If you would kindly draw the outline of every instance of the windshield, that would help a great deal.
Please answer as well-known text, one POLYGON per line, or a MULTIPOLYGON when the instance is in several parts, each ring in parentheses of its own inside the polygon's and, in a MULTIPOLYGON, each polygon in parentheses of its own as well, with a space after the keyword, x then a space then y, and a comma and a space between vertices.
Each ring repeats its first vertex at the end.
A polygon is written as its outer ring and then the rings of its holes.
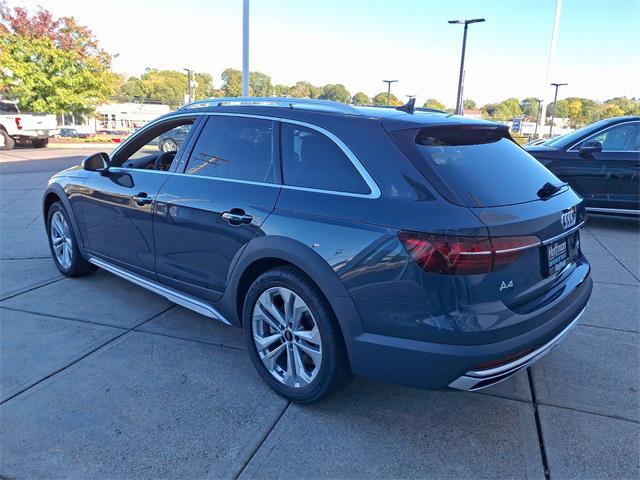
POLYGON ((579 129, 567 134, 551 139, 544 143, 545 146, 553 148, 560 149, 567 147, 581 139, 584 136, 596 131, 609 122, 609 120, 601 120, 585 127, 579 129))
POLYGON ((401 131, 395 140, 404 143, 404 150, 423 174, 443 196, 453 203, 471 207, 487 207, 522 203, 540 199, 538 192, 547 184, 558 187, 563 183, 534 158, 511 140, 503 129, 482 127, 469 128, 451 127, 433 127, 422 129, 409 135, 401 131))

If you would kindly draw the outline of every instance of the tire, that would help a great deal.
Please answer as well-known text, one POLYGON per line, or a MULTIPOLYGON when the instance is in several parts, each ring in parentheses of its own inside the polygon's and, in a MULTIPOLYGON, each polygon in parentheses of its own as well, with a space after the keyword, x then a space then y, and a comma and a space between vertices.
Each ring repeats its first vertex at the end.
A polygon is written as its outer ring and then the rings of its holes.
POLYGON ((10 136, 9 136, 7 132, 1 128, 0 129, 0 150, 10 150, 14 148, 15 146, 15 140, 10 136))
POLYGON ((160 146, 160 150, 165 153, 176 152, 177 152, 178 148, 177 143, 176 141, 170 138, 168 138, 163 140, 160 146))
POLYGON ((48 144, 49 139, 48 138, 44 138, 44 139, 39 138, 37 139, 33 139, 32 138, 31 143, 34 148, 43 148, 47 146, 48 144))
POLYGON ((98 268, 85 260, 81 255, 69 217, 64 207, 61 202, 57 201, 50 206, 47 215, 47 234, 49 245, 54 262, 59 271, 65 276, 74 277, 83 276, 92 273, 98 268))
POLYGON ((333 312, 326 299, 309 277, 295 267, 277 267, 260 275, 250 287, 245 297, 243 307, 243 329, 251 361, 264 381, 280 396, 297 403, 315 403, 344 386, 352 377, 343 337, 333 312), (299 312, 297 316, 284 314, 285 297, 291 300, 290 312, 299 312), (280 316, 264 313, 273 306, 278 310, 280 316))

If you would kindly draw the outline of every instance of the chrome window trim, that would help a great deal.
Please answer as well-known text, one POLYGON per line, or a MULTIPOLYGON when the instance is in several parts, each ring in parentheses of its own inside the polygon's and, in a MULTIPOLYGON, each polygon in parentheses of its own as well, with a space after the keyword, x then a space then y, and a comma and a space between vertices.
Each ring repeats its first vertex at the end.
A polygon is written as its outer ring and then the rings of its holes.
POLYGON ((212 306, 200 300, 158 283, 146 278, 140 276, 122 268, 116 266, 104 260, 92 256, 87 260, 91 263, 130 282, 140 286, 152 292, 160 295, 175 303, 191 310, 219 321, 225 324, 230 325, 229 321, 212 306))
MULTIPOLYGON (((172 115, 168 117, 161 117, 147 124, 115 149, 109 156, 113 158, 121 148, 148 129, 162 122, 184 117, 215 116, 227 116, 262 119, 298 125, 312 129, 326 136, 338 146, 351 162, 370 189, 370 193, 366 194, 304 187, 282 184, 274 184, 234 179, 227 179, 222 177, 200 176, 199 177, 219 180, 258 185, 275 186, 290 190, 304 191, 350 197, 374 199, 380 198, 381 190, 368 171, 349 147, 337 136, 323 127, 306 122, 280 117, 255 114, 212 112, 191 112, 172 115)), ((164 173, 181 174, 193 177, 198 176, 179 172, 162 172, 164 173)))
MULTIPOLYGON (((586 138, 577 142, 567 149, 567 151, 575 152, 579 152, 579 149, 573 149, 578 145, 585 142, 591 138, 600 134, 612 128, 631 123, 638 123, 640 127, 640 121, 636 120, 629 120, 612 125, 592 134, 586 138)), ((602 152, 628 153, 639 153, 635 150, 602 150, 602 152)))

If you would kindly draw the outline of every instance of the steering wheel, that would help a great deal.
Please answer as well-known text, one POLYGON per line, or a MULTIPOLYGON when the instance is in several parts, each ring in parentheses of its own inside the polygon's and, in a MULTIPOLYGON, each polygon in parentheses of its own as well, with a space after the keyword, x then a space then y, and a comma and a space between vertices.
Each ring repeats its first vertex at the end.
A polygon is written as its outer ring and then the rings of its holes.
POLYGON ((163 152, 156 157, 153 168, 155 170, 167 171, 169 168, 175 156, 176 152, 163 152))

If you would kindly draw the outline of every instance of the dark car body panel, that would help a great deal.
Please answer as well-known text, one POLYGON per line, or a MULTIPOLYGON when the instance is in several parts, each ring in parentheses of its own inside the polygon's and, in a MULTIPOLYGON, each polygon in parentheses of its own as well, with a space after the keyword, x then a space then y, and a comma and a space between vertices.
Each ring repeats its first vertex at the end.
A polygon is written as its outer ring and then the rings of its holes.
POLYGON ((561 179, 566 182, 585 199, 587 208, 597 211, 634 211, 640 214, 640 151, 606 151, 590 153, 580 153, 579 146, 584 140, 614 126, 634 122, 640 124, 640 117, 620 117, 599 123, 596 127, 590 126, 584 128, 584 134, 579 135, 579 130, 569 143, 556 147, 541 145, 526 147, 527 151, 561 179))
POLYGON ((478 237, 494 235, 536 235, 542 241, 564 233, 559 219, 562 211, 576 207, 579 224, 585 220, 583 200, 567 187, 550 198, 506 207, 470 208, 447 202, 406 157, 388 132, 429 124, 458 125, 476 121, 439 114, 423 113, 415 116, 386 109, 363 110, 365 116, 257 106, 245 107, 230 106, 169 114, 165 119, 223 114, 257 116, 279 121, 303 122, 319 127, 336 136, 362 164, 373 181, 370 194, 357 195, 284 186, 279 166, 276 171, 277 183, 247 182, 185 174, 185 160, 205 122, 196 120, 168 172, 117 167, 105 174, 72 168, 52 178, 45 194, 45 210, 53 195, 60 198, 69 212, 85 257, 102 259, 211 305, 227 322, 240 327, 243 295, 253 274, 265 265, 292 264, 307 274, 318 286, 332 308, 342 332, 353 372, 357 374, 418 387, 442 388, 477 364, 543 345, 583 310, 591 291, 588 263, 582 254, 557 276, 545 278, 540 270, 541 245, 527 251, 518 263, 500 273, 458 276, 429 274, 420 268, 400 242, 398 232, 410 231, 478 237), (228 223, 221 214, 239 208, 252 219, 242 226, 228 223), (500 281, 517 278, 516 286, 506 292, 500 291, 500 281), (145 191, 150 201, 140 206, 133 197, 145 191), (522 265, 536 265, 528 271, 522 265))

